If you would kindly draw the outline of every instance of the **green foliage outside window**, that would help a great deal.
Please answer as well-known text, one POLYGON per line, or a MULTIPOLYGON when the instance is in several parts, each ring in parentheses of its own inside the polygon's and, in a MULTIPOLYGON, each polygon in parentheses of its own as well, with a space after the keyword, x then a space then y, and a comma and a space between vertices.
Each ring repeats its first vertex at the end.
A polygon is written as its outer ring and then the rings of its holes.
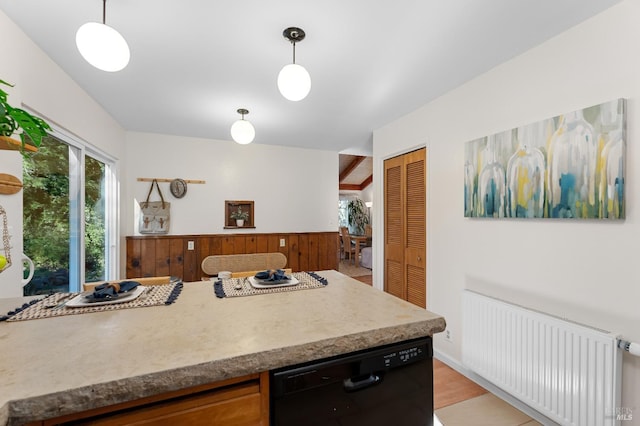
MULTIPOLYGON (((24 295, 45 294, 51 291, 69 291, 70 232, 78 232, 70 229, 70 203, 69 184, 70 180, 69 159, 69 146, 47 136, 37 153, 23 157, 23 178, 24 182, 23 203, 23 234, 24 252, 33 260, 36 267, 34 277, 24 290, 24 295)), ((85 168, 85 282, 104 279, 105 269, 105 226, 103 190, 104 174, 104 164, 87 157, 85 168)))

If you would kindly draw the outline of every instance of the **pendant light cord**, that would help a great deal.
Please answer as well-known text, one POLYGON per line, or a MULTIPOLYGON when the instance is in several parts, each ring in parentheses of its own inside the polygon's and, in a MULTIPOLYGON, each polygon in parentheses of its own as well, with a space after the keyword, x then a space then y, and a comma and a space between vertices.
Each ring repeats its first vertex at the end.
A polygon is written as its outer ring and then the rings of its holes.
POLYGON ((293 64, 297 63, 296 62, 295 58, 295 54, 296 50, 295 49, 296 45, 295 41, 292 41, 293 47, 293 64))
POLYGON ((106 25, 106 0, 103 0, 103 25, 106 25))

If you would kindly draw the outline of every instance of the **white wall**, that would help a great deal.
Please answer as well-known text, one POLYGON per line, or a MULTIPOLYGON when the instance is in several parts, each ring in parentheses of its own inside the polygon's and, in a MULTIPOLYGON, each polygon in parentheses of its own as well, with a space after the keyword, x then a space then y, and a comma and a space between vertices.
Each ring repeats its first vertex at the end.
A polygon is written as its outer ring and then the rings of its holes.
MULTIPOLYGON (((0 62, 0 79, 15 85, 14 89, 2 88, 9 93, 9 101, 13 106, 22 105, 43 118, 55 128, 85 141, 90 145, 107 154, 116 160, 116 168, 120 169, 119 178, 126 181, 126 175, 122 172, 124 153, 125 132, 114 119, 41 50, 8 18, 4 12, 0 10, 0 50, 3 58, 0 62)), ((120 244, 124 247, 124 227, 119 227, 120 244)), ((121 187, 120 191, 121 197, 126 197, 126 189, 121 187)), ((122 206, 120 206, 120 216, 122 216, 122 206)), ((96 69, 88 72, 101 72, 96 69)))
POLYGON ((161 184, 162 193, 171 204, 171 223, 170 234, 208 234, 250 232, 264 233, 277 232, 311 232, 338 231, 338 154, 334 152, 255 144, 241 145, 231 141, 214 140, 131 132, 127 136, 128 179, 127 186, 130 196, 126 203, 126 235, 134 235, 134 215, 138 202, 146 199, 150 183, 137 181, 137 177, 205 180, 207 184, 189 184, 185 198, 176 199, 170 194, 168 182, 161 184), (225 200, 254 200, 256 229, 240 229, 224 230, 225 200))
POLYGON ((50 123, 68 131, 117 159, 122 159, 124 155, 124 131, 110 115, 81 88, 55 63, 41 50, 0 10, 0 49, 3 59, 0 63, 0 78, 15 85, 14 89, 2 88, 9 93, 9 102, 13 105, 23 104, 44 118, 50 123))
MULTIPOLYGON (((466 288, 472 288, 564 317, 620 333, 628 339, 640 342, 640 290, 638 263, 640 252, 640 153, 639 144, 640 50, 640 1, 628 0, 609 10, 450 92, 418 110, 374 132, 374 200, 382 200, 382 160, 421 145, 428 147, 428 278, 428 309, 443 315, 453 336, 453 344, 435 336, 435 349, 459 363, 461 359, 461 291, 466 288), (616 222, 589 220, 484 220, 463 218, 463 187, 464 143, 473 139, 620 97, 628 99, 626 194, 626 220, 616 222)), ((625 354, 623 370, 623 406, 640 409, 640 359, 625 354)), ((374 285, 382 287, 382 252, 375 251, 374 285)), ((374 223, 382 224, 381 202, 374 202, 374 223)), ((382 239, 382 228, 376 227, 374 238, 382 239)))

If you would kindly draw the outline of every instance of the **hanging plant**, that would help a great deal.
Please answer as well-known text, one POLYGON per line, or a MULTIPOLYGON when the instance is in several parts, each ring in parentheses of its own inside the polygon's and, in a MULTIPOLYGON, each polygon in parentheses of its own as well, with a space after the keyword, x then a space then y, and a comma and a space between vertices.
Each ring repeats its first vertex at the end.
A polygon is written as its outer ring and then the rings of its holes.
MULTIPOLYGON (((22 109, 11 106, 7 101, 8 95, 4 90, 0 89, 0 135, 9 138, 17 133, 20 137, 22 150, 24 150, 26 144, 32 144, 37 148, 41 144, 43 137, 47 136, 47 130, 51 130, 51 127, 43 120, 22 109)), ((0 79, 0 84, 11 87, 12 85, 0 79)))
POLYGON ((364 235, 365 231, 365 225, 369 223, 369 219, 366 207, 364 203, 361 199, 357 198, 348 202, 348 221, 351 228, 352 233, 356 235, 364 235))

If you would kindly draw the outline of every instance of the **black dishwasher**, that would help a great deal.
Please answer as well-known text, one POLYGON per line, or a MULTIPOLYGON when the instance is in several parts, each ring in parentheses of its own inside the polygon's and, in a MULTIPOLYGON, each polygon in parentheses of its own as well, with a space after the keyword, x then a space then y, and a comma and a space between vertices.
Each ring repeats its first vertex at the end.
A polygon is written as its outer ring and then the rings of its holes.
POLYGON ((270 374, 271 426, 301 426, 313 425, 358 426, 394 425, 413 426, 433 425, 433 387, 432 340, 427 337, 384 346, 275 370, 270 374))

